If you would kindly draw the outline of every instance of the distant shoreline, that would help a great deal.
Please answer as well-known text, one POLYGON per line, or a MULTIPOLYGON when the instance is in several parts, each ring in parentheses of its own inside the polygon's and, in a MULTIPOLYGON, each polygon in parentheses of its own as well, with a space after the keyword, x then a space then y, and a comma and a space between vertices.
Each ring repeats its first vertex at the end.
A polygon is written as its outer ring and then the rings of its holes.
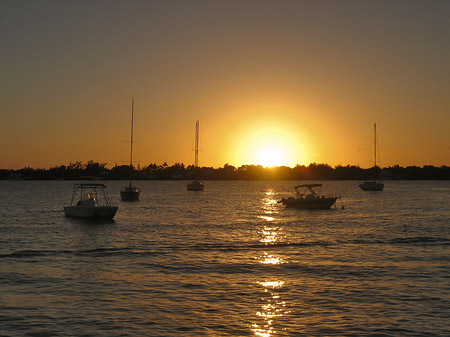
POLYGON ((115 166, 109 170, 105 164, 89 161, 86 165, 79 162, 71 163, 67 166, 63 165, 46 169, 36 169, 28 167, 16 170, 0 169, 0 180, 129 180, 131 175, 132 180, 190 180, 196 178, 203 180, 327 180, 365 180, 377 178, 383 180, 450 180, 450 167, 446 166, 437 167, 429 165, 421 167, 415 166, 402 167, 398 165, 383 168, 375 167, 364 169, 357 166, 338 166, 332 167, 327 164, 320 164, 312 163, 307 166, 299 165, 292 167, 272 167, 266 168, 259 165, 243 165, 238 168, 227 164, 220 168, 186 166, 181 163, 169 166, 165 163, 161 165, 151 164, 142 168, 133 168, 131 173, 129 165, 115 166))

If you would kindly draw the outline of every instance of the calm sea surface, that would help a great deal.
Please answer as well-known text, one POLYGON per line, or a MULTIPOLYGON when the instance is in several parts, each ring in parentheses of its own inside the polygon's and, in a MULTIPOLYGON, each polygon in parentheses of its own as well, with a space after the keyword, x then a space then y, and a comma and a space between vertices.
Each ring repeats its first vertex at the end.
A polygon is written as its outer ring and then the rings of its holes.
POLYGON ((386 182, 384 192, 363 192, 356 181, 325 181, 323 192, 342 194, 344 210, 338 200, 337 208, 314 211, 286 209, 276 201, 291 194, 295 181, 270 182, 252 181, 205 181, 205 192, 188 192, 184 181, 145 181, 136 183, 142 190, 141 201, 136 203, 119 202, 119 190, 127 182, 105 181, 111 198, 119 203, 119 210, 113 222, 94 222, 65 218, 62 208, 70 202, 73 185, 71 181, 0 181, 0 336, 393 336, 450 336, 450 182, 386 182))

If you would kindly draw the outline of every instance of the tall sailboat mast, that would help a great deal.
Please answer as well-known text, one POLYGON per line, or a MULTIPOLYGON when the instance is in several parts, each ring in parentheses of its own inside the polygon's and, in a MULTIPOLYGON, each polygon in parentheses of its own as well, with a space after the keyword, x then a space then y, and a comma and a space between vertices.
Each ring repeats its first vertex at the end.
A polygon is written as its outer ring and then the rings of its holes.
POLYGON ((378 182, 377 179, 378 175, 377 162, 377 144, 376 127, 376 123, 374 123, 374 155, 373 176, 373 181, 367 181, 359 185, 359 186, 362 190, 369 191, 382 191, 384 187, 384 183, 382 182, 378 182))
POLYGON ((140 192, 139 188, 132 186, 133 163, 133 153, 134 131, 134 97, 132 97, 131 119, 131 123, 130 146, 130 153, 129 176, 129 186, 123 187, 120 193, 122 201, 140 201, 140 192))
POLYGON ((376 152, 376 141, 377 143, 376 136, 376 123, 374 123, 374 165, 375 169, 377 165, 376 152))
POLYGON ((199 129, 199 120, 197 120, 196 125, 195 142, 195 168, 199 167, 198 166, 198 147, 199 129))
POLYGON ((202 183, 197 180, 198 178, 198 155, 199 149, 198 151, 199 137, 199 120, 196 121, 195 140, 195 150, 194 148, 195 153, 194 174, 195 180, 192 182, 187 184, 187 189, 193 191, 203 191, 204 187, 203 183, 202 183))
POLYGON ((132 164, 133 154, 133 149, 134 123, 134 97, 132 97, 132 112, 131 127, 131 131, 130 150, 130 181, 129 183, 131 188, 132 184, 131 182, 132 180, 132 172, 133 168, 132 164))

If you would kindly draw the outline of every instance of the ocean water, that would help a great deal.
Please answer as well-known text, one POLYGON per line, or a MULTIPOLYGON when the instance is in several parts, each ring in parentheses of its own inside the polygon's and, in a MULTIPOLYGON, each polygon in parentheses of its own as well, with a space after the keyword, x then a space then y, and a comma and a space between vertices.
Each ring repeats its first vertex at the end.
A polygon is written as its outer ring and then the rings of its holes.
POLYGON ((188 192, 183 181, 144 181, 135 183, 142 189, 141 201, 134 203, 119 202, 119 190, 127 182, 105 181, 111 198, 119 203, 119 210, 113 221, 89 221, 64 217, 63 207, 70 202, 73 185, 71 181, 0 181, 0 336, 344 336, 450 336, 450 181, 386 181, 384 192, 364 192, 359 189, 357 181, 324 181, 324 193, 343 195, 336 208, 312 211, 286 209, 276 201, 290 195, 296 181, 206 181, 204 192, 188 192))

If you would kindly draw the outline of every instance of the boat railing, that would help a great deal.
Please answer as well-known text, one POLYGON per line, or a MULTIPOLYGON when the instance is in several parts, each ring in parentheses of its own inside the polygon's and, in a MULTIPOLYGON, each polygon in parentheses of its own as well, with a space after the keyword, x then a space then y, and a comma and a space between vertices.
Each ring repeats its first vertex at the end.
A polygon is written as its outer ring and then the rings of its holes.
POLYGON ((118 203, 116 202, 99 201, 98 203, 97 201, 97 206, 104 207, 104 206, 111 207, 118 207, 118 203))
POLYGON ((325 195, 321 195, 320 198, 335 198, 340 199, 342 198, 341 194, 323 194, 325 195))

